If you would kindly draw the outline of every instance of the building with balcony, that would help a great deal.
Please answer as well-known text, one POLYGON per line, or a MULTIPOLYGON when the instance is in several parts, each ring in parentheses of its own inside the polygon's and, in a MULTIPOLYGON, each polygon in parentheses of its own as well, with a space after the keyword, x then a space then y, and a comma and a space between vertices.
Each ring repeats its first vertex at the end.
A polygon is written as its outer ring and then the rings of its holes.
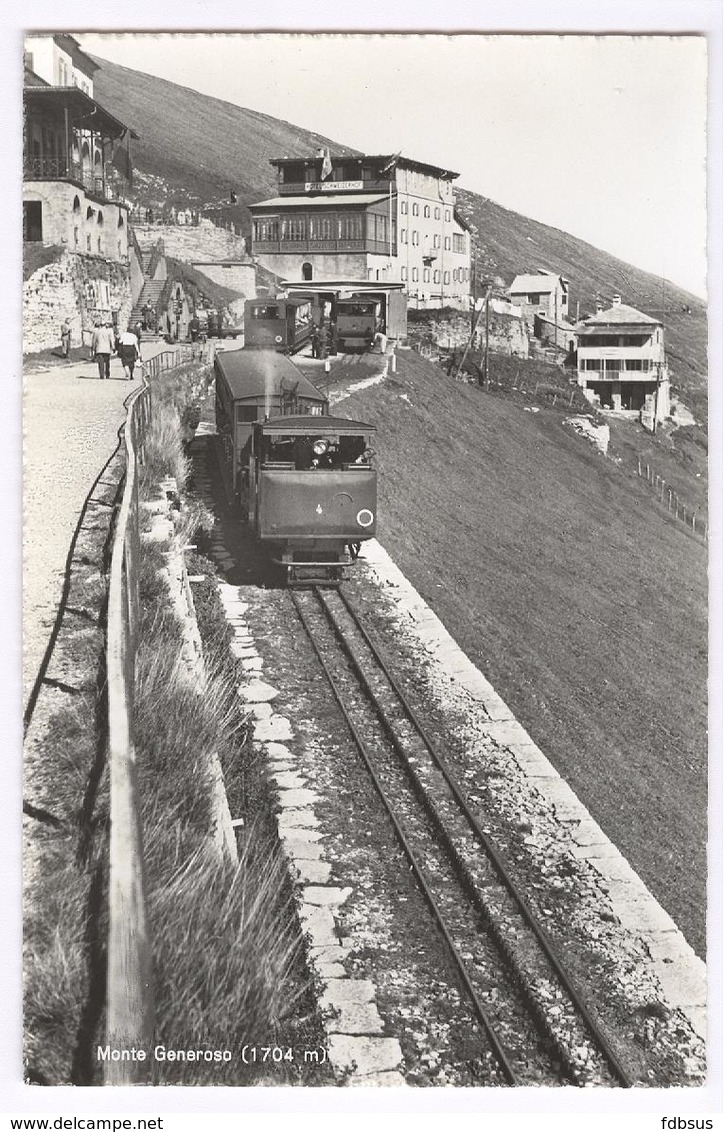
POLYGON ((133 132, 92 99, 92 76, 98 66, 81 51, 72 36, 27 36, 24 73, 23 202, 23 241, 60 246, 79 253, 97 255, 125 263, 128 258, 128 225, 131 166, 130 143, 133 132), (44 75, 33 69, 39 64, 44 75))
POLYGON ((469 307, 471 290, 470 235, 465 221, 456 213, 453 186, 456 173, 399 156, 331 156, 322 152, 309 159, 280 159, 272 161, 278 172, 278 196, 249 206, 253 220, 252 254, 262 265, 284 279, 293 282, 349 279, 404 284, 411 307, 469 307))
POLYGON ((508 291, 511 301, 522 308, 523 313, 530 330, 534 331, 535 316, 540 315, 554 323, 568 319, 569 283, 565 278, 546 269, 540 269, 535 272, 529 272, 517 275, 508 291))
POLYGON ((26 37, 24 62, 23 207, 24 269, 23 304, 23 342, 26 353, 53 347, 58 341, 60 323, 66 319, 71 325, 73 347, 89 341, 95 321, 108 319, 125 326, 132 304, 129 221, 131 167, 130 140, 137 135, 93 99, 93 76, 99 68, 70 35, 34 35, 26 37))
POLYGON ((600 303, 596 313, 578 324, 578 383, 588 400, 603 408, 640 413, 655 422, 663 421, 670 413, 670 386, 666 362, 663 324, 658 320, 622 303, 619 296, 614 296, 611 307, 605 311, 600 303))

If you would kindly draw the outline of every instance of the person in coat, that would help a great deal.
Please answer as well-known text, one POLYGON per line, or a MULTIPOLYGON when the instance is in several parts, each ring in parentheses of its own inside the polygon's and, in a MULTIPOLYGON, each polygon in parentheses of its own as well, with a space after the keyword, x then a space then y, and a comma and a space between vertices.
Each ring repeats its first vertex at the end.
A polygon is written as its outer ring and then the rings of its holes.
POLYGON ((135 333, 129 329, 121 333, 117 340, 116 346, 123 368, 125 377, 131 381, 134 377, 134 370, 136 362, 141 360, 139 342, 135 333))
POLYGON ((114 338, 110 322, 104 324, 98 323, 94 329, 91 341, 91 351, 92 359, 98 363, 99 376, 101 380, 110 378, 110 358, 114 348, 114 338))

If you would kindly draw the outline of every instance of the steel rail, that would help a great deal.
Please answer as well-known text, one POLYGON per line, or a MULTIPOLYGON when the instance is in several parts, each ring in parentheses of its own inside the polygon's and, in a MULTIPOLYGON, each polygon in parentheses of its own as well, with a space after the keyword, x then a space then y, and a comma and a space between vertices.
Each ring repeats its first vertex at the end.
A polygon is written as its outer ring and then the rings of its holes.
POLYGON ((445 924, 442 913, 420 869, 417 860, 369 757, 365 745, 346 708, 336 680, 321 652, 297 593, 291 590, 292 601, 309 640, 325 674, 359 752, 385 809, 426 901, 432 913, 462 982, 472 1003, 475 1014, 490 1042, 507 1085, 518 1086, 520 1082, 484 1006, 472 984, 463 960, 445 924))
POLYGON ((499 852, 470 809, 459 785, 443 757, 436 750, 417 714, 389 669, 387 664, 344 593, 338 589, 337 594, 353 622, 373 654, 427 749, 434 763, 443 776, 454 798, 475 836, 492 862, 500 879, 520 909, 524 919, 585 1023, 592 1038, 604 1056, 613 1074, 625 1088, 632 1088, 634 1082, 597 1022, 593 1017, 581 992, 563 966, 548 935, 533 913, 524 895, 520 891, 499 852))
MULTIPOLYGON (((419 801, 433 825, 457 876, 458 881, 470 902, 479 914, 493 943, 507 968, 511 978, 518 986, 540 1035, 555 1050, 563 1071, 574 1084, 580 1084, 581 1072, 572 1059, 570 1046, 563 1042, 552 1026, 546 1011, 536 995, 531 992, 530 981, 523 972, 519 959, 486 900, 459 849, 431 794, 419 777, 378 696, 324 598, 318 589, 317 597, 340 644, 347 656, 376 713, 377 717, 397 755, 419 801)), ((379 666, 389 683, 389 672, 383 664, 379 666)))

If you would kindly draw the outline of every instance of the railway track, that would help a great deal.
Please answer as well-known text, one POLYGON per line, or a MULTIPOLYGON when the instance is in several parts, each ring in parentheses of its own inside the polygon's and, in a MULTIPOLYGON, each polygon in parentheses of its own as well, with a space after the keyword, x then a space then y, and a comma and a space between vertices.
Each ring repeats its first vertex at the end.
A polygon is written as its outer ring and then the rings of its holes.
POLYGON ((630 1086, 634 1083, 530 909, 499 854, 466 801, 443 757, 437 752, 383 656, 342 590, 313 589, 291 591, 292 601, 320 663, 446 947, 471 1014, 483 1034, 479 1056, 486 1064, 492 1083, 514 1085, 630 1086))

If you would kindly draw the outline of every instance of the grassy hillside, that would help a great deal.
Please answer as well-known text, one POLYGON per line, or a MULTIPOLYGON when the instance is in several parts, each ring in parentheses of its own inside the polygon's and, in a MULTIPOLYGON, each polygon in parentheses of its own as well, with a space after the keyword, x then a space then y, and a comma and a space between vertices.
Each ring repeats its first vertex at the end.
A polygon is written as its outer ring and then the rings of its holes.
POLYGON ((644 483, 572 431, 556 408, 527 413, 522 402, 453 381, 415 354, 401 354, 397 376, 344 402, 345 414, 377 423, 380 476, 380 540, 646 882, 701 954, 705 938, 707 721, 706 708, 707 633, 706 548, 656 504, 644 483))
POLYGON ((354 152, 329 139, 261 113, 206 96, 185 87, 96 58, 101 68, 94 77, 94 92, 98 101, 141 135, 133 144, 133 166, 140 174, 139 194, 140 203, 153 205, 167 201, 174 203, 228 204, 231 187, 236 191, 247 231, 250 222, 244 205, 276 192, 276 171, 268 164, 271 158, 312 155, 321 146, 330 146, 334 153, 354 152))

